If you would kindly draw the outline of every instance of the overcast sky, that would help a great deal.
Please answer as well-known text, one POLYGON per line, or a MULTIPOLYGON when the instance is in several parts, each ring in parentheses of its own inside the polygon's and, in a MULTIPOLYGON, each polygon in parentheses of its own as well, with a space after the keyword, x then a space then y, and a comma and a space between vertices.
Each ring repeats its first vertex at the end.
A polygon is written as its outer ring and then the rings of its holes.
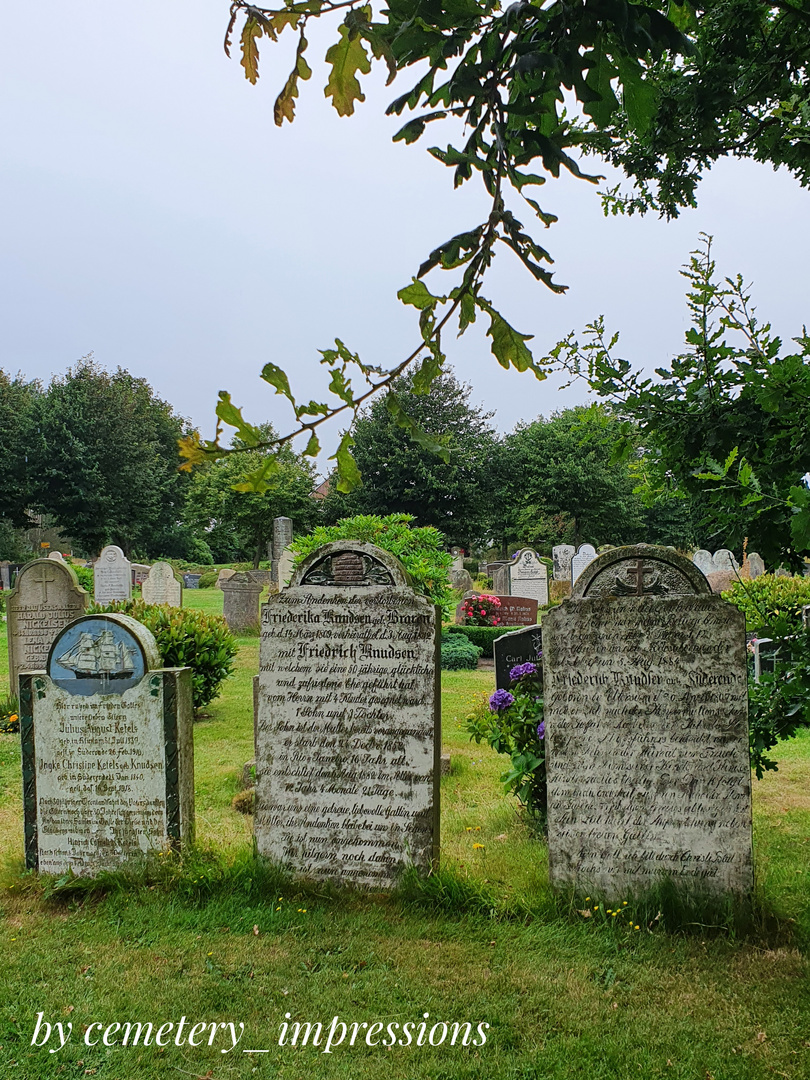
MULTIPOLYGON (((452 137, 438 130, 410 148, 390 140, 402 120, 385 118, 385 105, 406 87, 407 73, 387 90, 378 76, 365 79, 367 99, 352 118, 338 118, 322 94, 327 75, 312 33, 313 79, 303 86, 294 125, 273 126, 272 105, 290 66, 289 46, 263 44, 261 81, 253 88, 221 48, 228 0, 144 0, 128 5, 91 0, 41 0, 33 23, 16 4, 0 0, 2 19, 2 251, 0 367, 47 380, 90 351, 106 368, 126 367, 212 436, 216 391, 228 388, 251 420, 290 423, 282 402, 257 376, 268 359, 284 367, 301 398, 322 394, 317 352, 339 336, 367 361, 389 367, 413 349, 416 323, 394 296, 435 244, 484 219, 488 199, 474 181, 454 193, 451 172, 428 155, 425 147, 452 137)), ((702 183, 699 208, 676 221, 604 218, 594 188, 577 180, 549 181, 539 199, 561 221, 538 236, 556 259, 556 280, 571 286, 563 298, 536 284, 508 253, 499 256, 487 293, 540 353, 600 313, 623 334, 620 353, 640 365, 661 365, 680 349, 687 322, 679 269, 702 231, 713 234, 719 268, 752 279, 758 309, 786 338, 798 333, 808 316, 809 195, 788 176, 750 163, 726 162, 702 183)), ((450 350, 457 374, 473 384, 473 401, 494 410, 500 430, 581 400, 583 392, 498 368, 480 326, 450 350)))

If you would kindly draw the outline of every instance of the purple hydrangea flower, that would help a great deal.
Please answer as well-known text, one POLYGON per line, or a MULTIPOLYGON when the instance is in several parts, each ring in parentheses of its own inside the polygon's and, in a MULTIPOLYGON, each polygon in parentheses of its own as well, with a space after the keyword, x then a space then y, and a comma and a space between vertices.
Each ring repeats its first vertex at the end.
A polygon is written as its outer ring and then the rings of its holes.
POLYGON ((545 722, 541 721, 537 728, 537 734, 539 740, 543 740, 545 735, 545 722))
POLYGON ((524 676, 531 675, 535 675, 537 672, 537 668, 535 664, 531 662, 528 662, 521 665, 517 665, 510 670, 510 679, 516 681, 524 676))
POLYGON ((511 706, 514 702, 514 697, 509 691, 502 689, 498 689, 491 696, 489 700, 489 707, 491 712, 496 713, 504 710, 511 706))

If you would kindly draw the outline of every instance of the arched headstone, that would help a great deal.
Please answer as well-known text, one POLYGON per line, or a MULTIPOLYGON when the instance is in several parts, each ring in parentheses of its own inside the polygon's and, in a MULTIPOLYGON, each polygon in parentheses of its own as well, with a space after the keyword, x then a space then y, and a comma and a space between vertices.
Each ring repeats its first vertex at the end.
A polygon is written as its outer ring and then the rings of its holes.
POLYGON ((151 604, 165 604, 175 607, 182 607, 182 584, 175 576, 172 566, 164 561, 158 561, 150 567, 148 576, 142 583, 142 597, 145 602, 151 604))
POLYGON ((717 569, 714 564, 712 554, 708 550, 700 549, 693 553, 692 558, 692 562, 705 576, 717 569))
POLYGON ((120 547, 108 544, 102 551, 94 566, 94 596, 96 603, 103 604, 130 599, 132 594, 132 577, 131 564, 120 547))
POLYGON ((571 560, 571 579, 572 587, 576 584, 577 580, 585 569, 597 556, 596 550, 592 544, 583 544, 579 548, 571 560))

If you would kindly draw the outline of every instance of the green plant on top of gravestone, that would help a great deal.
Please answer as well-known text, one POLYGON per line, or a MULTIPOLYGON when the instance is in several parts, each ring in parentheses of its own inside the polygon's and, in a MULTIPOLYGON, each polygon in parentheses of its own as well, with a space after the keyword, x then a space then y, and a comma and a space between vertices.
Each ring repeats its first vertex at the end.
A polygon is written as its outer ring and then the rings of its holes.
POLYGON ((733 581, 729 589, 722 593, 722 597, 743 611, 746 621, 746 628, 749 633, 756 633, 760 636, 774 636, 774 628, 778 620, 787 634, 798 631, 802 624, 801 608, 810 604, 810 578, 800 577, 779 577, 769 574, 765 574, 752 580, 733 581))
POLYGON ((218 696, 223 681, 233 673, 238 646, 223 617, 190 608, 177 608, 166 605, 149 605, 138 599, 115 602, 107 606, 92 605, 87 613, 117 612, 131 616, 147 627, 155 637, 163 665, 167 667, 190 667, 192 671, 193 705, 196 712, 207 705, 218 696))
POLYGON ((448 670, 476 669, 479 659, 483 652, 481 647, 473 644, 470 640, 463 635, 443 632, 441 639, 441 669, 448 670))
POLYGON ((510 690, 499 689, 487 699, 482 700, 465 720, 465 728, 476 743, 487 742, 496 752, 507 754, 510 759, 510 767, 501 777, 505 793, 512 793, 540 823, 544 823, 547 807, 547 792, 545 738, 545 724, 543 716, 542 670, 536 663, 529 662, 515 666, 510 672, 510 690))
POLYGON ((452 564, 452 556, 444 550, 445 538, 434 526, 413 526, 414 516, 402 513, 384 516, 362 515, 342 519, 333 525, 316 527, 309 535, 295 537, 290 547, 295 556, 296 565, 324 544, 342 540, 350 540, 372 544, 397 557, 409 575, 411 587, 442 608, 443 616, 448 618, 453 602, 453 593, 449 580, 449 569, 452 564))

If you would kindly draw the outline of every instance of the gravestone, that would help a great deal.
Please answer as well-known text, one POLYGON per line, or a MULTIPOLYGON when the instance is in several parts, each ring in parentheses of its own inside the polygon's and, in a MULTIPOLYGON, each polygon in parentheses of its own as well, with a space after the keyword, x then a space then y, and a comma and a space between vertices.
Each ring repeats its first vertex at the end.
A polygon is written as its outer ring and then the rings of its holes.
POLYGON ((0 562, 0 588, 5 591, 11 589, 11 570, 9 561, 0 562))
POLYGON ((67 564, 45 558, 25 564, 18 574, 14 589, 7 598, 7 618, 10 690, 14 696, 18 693, 18 674, 24 671, 44 670, 49 649, 56 635, 68 624, 84 612, 90 600, 89 596, 79 584, 75 572, 67 564))
POLYGON ((503 563, 496 566, 491 574, 493 591, 497 594, 509 595, 509 575, 508 573, 509 563, 503 563))
POLYGON ((222 584, 237 573, 234 569, 224 568, 219 571, 216 583, 216 587, 220 589, 222 588, 222 584))
POLYGON ((594 894, 607 903, 628 898, 667 878, 685 891, 748 893, 752 887, 751 801, 747 699, 747 672, 744 615, 710 591, 705 578, 692 562, 666 549, 641 545, 615 549, 592 563, 579 578, 571 599, 548 613, 543 620, 543 658, 548 777, 550 875, 554 884, 594 894))
POLYGON ((48 554, 47 558, 51 560, 58 561, 64 563, 65 561, 60 551, 53 551, 48 554))
POLYGON ((552 547, 553 573, 553 580, 570 583, 571 579, 571 561, 576 553, 576 549, 573 545, 567 544, 563 544, 552 547))
POLYGON ((150 572, 151 567, 146 564, 134 563, 131 563, 132 586, 142 586, 148 577, 150 572))
POLYGON ((291 579, 294 568, 294 554, 290 548, 285 548, 278 561, 278 577, 277 584, 279 589, 285 588, 291 579))
POLYGON ((129 600, 132 594, 132 581, 131 564, 120 548, 114 545, 108 545, 102 551, 94 566, 94 596, 96 603, 105 605, 118 600, 129 600))
POLYGON ((716 550, 712 558, 713 571, 718 572, 735 572, 739 569, 739 565, 733 553, 728 549, 721 549, 716 550))
POLYGON ((450 553, 452 558, 451 570, 464 570, 464 551, 459 547, 455 546, 450 548, 450 553))
POLYGON ((497 571, 498 578, 492 581, 497 592, 535 599, 540 607, 548 606, 549 593, 547 568, 534 551, 527 549, 523 549, 518 552, 513 561, 497 571), (499 586, 497 581, 503 581, 506 587, 499 586))
POLYGON ((235 633, 256 630, 259 625, 259 600, 263 585, 253 580, 249 572, 241 572, 224 581, 221 587, 223 594, 223 614, 230 630, 235 633))
POLYGON ((764 561, 759 553, 752 551, 747 558, 750 578, 754 579, 766 573, 764 561))
POLYGON ((597 556, 594 546, 590 544, 583 544, 579 548, 571 560, 571 582, 573 587, 581 574, 585 569, 597 556))
POLYGON ((290 586, 270 598, 262 610, 258 719, 256 735, 256 841, 259 854, 286 865, 299 876, 378 889, 392 889, 407 864, 427 872, 437 858, 440 760, 439 653, 440 610, 409 588, 404 568, 393 556, 371 545, 342 540, 317 549, 295 569, 290 586))
POLYGON ((464 593, 473 591, 473 579, 469 572, 462 567, 459 571, 452 567, 449 572, 449 578, 452 588, 464 593))
POLYGON ((292 519, 285 517, 276 517, 273 523, 273 549, 272 570, 273 580, 279 583, 279 566, 283 552, 292 543, 293 535, 293 524, 292 519))
POLYGON ((774 571, 774 577, 788 577, 792 576, 789 570, 781 566, 774 571))
MULTIPOLYGON (((538 607, 537 601, 531 598, 505 595, 494 596, 500 602, 500 606, 496 613, 500 626, 506 627, 527 626, 536 624, 538 607)), ((462 611, 465 600, 480 594, 469 593, 456 608, 454 622, 459 625, 463 625, 465 621, 462 611)), ((484 594, 489 596, 494 594, 484 594)))
POLYGON ((189 589, 199 589, 199 583, 202 576, 201 574, 189 573, 183 573, 182 576, 183 581, 182 582, 184 588, 189 589))
POLYGON ((704 549, 698 549, 692 556, 692 562, 706 576, 717 569, 713 561, 712 553, 704 549))
POLYGON ((167 604, 173 607, 182 607, 182 585, 175 577, 173 569, 169 563, 162 561, 158 561, 151 568, 148 576, 142 585, 142 597, 145 602, 151 604, 167 604))
POLYGON ((194 811, 191 668, 162 669, 155 639, 143 625, 125 615, 84 615, 59 632, 50 650, 45 671, 22 674, 20 681, 20 712, 22 745, 26 867, 44 873, 92 876, 148 854, 166 850, 192 838, 194 811))
POLYGON ((496 570, 501 566, 506 565, 506 561, 502 560, 500 561, 494 561, 487 563, 486 570, 487 576, 492 577, 494 576, 496 570))
POLYGON ((511 684, 510 672, 514 667, 528 662, 535 663, 540 671, 542 670, 542 631, 539 624, 527 628, 513 631, 494 640, 493 647, 495 666, 496 689, 508 689, 511 684))

